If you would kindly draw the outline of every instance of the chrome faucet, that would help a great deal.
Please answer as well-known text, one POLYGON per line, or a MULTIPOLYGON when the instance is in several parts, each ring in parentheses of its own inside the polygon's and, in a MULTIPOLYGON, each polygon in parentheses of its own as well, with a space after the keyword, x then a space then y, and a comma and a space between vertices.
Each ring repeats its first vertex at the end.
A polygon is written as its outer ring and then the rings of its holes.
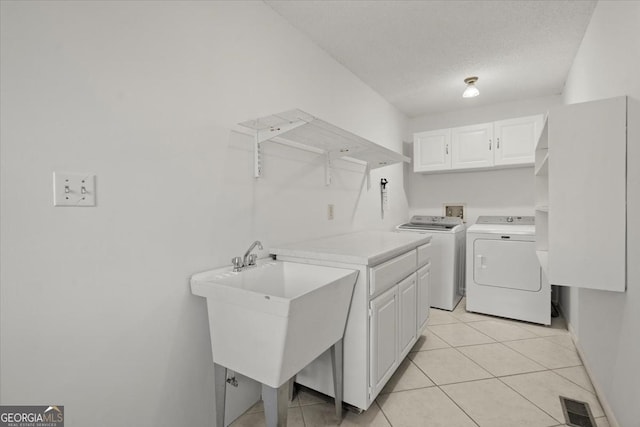
POLYGON ((251 253, 253 249, 257 246, 260 250, 264 249, 260 241, 254 241, 245 253, 243 258, 235 257, 231 260, 234 267, 233 271, 237 272, 242 270, 242 268, 250 266, 255 265, 257 257, 257 255, 251 253))
POLYGON ((244 255, 243 260, 243 264, 245 267, 250 265, 254 265, 258 255, 252 254, 251 255, 251 251, 258 245, 258 249, 262 250, 263 248, 261 242, 256 240, 251 245, 247 250, 244 255))

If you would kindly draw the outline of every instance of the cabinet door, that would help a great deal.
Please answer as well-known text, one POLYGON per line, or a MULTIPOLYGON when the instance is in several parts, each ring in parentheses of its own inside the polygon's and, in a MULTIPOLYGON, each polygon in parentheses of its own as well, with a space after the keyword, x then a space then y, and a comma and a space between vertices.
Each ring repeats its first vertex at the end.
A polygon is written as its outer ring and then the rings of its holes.
POLYGON ((638 258, 632 259, 627 251, 627 220, 635 222, 637 218, 627 217, 627 193, 632 187, 627 188, 627 158, 627 115, 626 96, 558 107, 550 111, 548 120, 549 156, 548 183, 549 187, 548 238, 548 277, 551 284, 615 291, 626 291, 627 258, 632 262, 638 262, 638 258))
POLYGON ((494 157, 494 165, 500 165, 529 164, 534 164, 534 155, 536 142, 540 134, 543 122, 543 115, 538 115, 506 120, 498 121, 494 123, 495 148, 494 157))
POLYGON ((429 316, 430 308, 429 290, 431 278, 431 264, 430 262, 418 270, 417 275, 417 334, 420 334, 426 325, 429 316))
POLYGON ((370 301, 370 343, 371 347, 370 354, 370 366, 371 372, 370 376, 371 394, 371 399, 374 399, 394 372, 398 365, 398 345, 399 341, 398 312, 399 305, 398 300, 398 286, 394 287, 370 301))
POLYGON ((537 292, 541 290, 540 270, 535 251, 535 241, 519 240, 518 236, 513 235, 509 240, 476 238, 472 241, 474 258, 473 263, 473 271, 468 271, 467 274, 473 274, 473 283, 480 286, 500 287, 510 289, 516 289, 524 291, 537 292))
POLYGON ((400 342, 399 349, 399 360, 401 361, 409 352, 416 341, 417 307, 416 301, 417 293, 417 286, 416 275, 415 273, 410 276, 398 284, 399 302, 399 314, 400 318, 399 325, 400 326, 399 335, 400 342))
POLYGON ((452 149, 452 169, 457 169, 487 167, 493 166, 493 123, 482 124, 455 128, 451 129, 452 149))
POLYGON ((414 172, 418 172, 446 170, 451 168, 451 133, 450 129, 439 130, 419 133, 414 134, 414 172))

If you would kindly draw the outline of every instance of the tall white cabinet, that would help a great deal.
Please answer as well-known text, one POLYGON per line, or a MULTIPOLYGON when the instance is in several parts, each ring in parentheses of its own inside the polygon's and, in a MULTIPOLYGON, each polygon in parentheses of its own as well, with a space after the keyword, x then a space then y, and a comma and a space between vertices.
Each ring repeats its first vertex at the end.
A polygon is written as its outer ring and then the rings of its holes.
POLYGON ((624 291, 626 287, 626 155, 627 151, 626 120, 626 96, 558 107, 549 112, 546 125, 536 148, 536 246, 538 257, 551 284, 615 291, 624 291))

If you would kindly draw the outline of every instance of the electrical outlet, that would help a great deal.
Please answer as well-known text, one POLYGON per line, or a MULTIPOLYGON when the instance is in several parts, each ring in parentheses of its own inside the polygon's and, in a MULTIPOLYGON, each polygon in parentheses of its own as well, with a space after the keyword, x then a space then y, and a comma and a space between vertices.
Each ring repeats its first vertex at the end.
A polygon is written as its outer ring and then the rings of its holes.
POLYGON ((334 218, 334 204, 328 204, 327 215, 327 219, 329 220, 333 220, 334 218))
POLYGON ((79 207, 96 205, 95 180, 95 175, 84 173, 60 172, 53 172, 54 194, 54 206, 72 206, 79 207))

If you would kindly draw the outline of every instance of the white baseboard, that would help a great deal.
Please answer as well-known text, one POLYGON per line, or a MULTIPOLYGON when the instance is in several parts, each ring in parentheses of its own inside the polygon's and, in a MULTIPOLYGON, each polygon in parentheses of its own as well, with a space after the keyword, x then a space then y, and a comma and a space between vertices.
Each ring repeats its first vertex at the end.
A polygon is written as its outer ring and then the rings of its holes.
POLYGON ((619 423, 618 423, 606 397, 598 383, 594 378, 587 362, 582 348, 572 326, 569 322, 563 311, 561 306, 558 306, 560 312, 567 323, 569 333, 572 339, 589 378, 594 388, 595 393, 608 420, 610 427, 620 427, 619 423))

